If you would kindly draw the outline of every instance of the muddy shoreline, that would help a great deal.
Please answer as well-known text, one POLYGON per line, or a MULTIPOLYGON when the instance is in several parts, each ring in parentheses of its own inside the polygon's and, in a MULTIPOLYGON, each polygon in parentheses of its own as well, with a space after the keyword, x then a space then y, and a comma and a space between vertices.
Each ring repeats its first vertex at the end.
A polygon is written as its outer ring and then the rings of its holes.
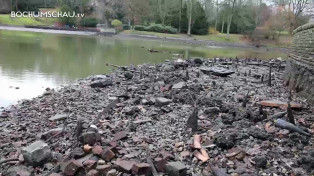
POLYGON ((98 32, 94 30, 83 30, 75 29, 77 30, 62 28, 46 28, 33 26, 33 27, 30 26, 26 27, 14 26, 10 26, 0 25, 0 30, 22 31, 33 32, 37 32, 57 34, 75 35, 92 36, 100 35, 101 36, 107 36, 120 39, 135 39, 154 40, 171 42, 175 42, 183 44, 198 45, 202 45, 215 47, 228 47, 243 48, 247 48, 263 50, 267 51, 272 50, 284 52, 288 52, 291 50, 288 48, 266 47, 264 46, 258 47, 251 45, 247 44, 233 43, 223 42, 219 42, 207 40, 197 40, 193 38, 189 39, 184 38, 166 37, 161 37, 149 35, 127 34, 120 33, 115 35, 98 32))
POLYGON ((270 61, 251 59, 208 59, 196 58, 187 60, 177 59, 154 65, 147 64, 123 67, 111 65, 116 69, 112 74, 91 76, 57 90, 49 89, 42 95, 31 100, 27 100, 5 109, 0 118, 0 173, 10 176, 19 174, 30 175, 97 175, 131 175, 149 175, 153 169, 151 162, 159 174, 174 175, 209 175, 216 171, 224 175, 243 175, 247 176, 266 175, 310 175, 314 173, 313 124, 313 108, 306 104, 306 100, 298 97, 292 91, 293 111, 296 125, 312 135, 307 136, 275 126, 274 120, 280 119, 287 120, 285 105, 274 107, 263 105, 262 101, 275 100, 286 103, 290 95, 282 79, 284 73, 285 61, 277 60, 270 61), (270 64, 272 64, 272 75, 268 77, 270 64), (196 123, 196 130, 191 131, 187 126, 194 128, 196 123), (37 152, 40 152, 42 157, 35 157, 37 152))

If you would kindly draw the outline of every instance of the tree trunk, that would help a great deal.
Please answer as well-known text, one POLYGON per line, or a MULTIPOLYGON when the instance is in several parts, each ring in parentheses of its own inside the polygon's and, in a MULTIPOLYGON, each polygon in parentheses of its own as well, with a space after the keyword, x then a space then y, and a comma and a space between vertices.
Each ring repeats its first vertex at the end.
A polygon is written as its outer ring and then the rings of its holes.
POLYGON ((14 10, 18 11, 18 0, 14 1, 17 3, 15 3, 15 7, 16 9, 14 10))
POLYGON ((215 21, 215 31, 217 31, 218 15, 219 11, 218 4, 218 0, 216 2, 216 6, 217 10, 216 11, 216 16, 217 14, 215 21))
POLYGON ((192 17, 193 4, 192 0, 190 0, 189 16, 188 30, 187 35, 191 36, 191 31, 192 17))
POLYGON ((218 17, 216 17, 215 24, 215 31, 217 31, 217 29, 218 17))
POLYGON ((181 25, 182 11, 182 0, 180 0, 180 5, 179 18, 179 31, 177 32, 181 33, 181 25))
POLYGON ((221 33, 225 32, 224 31, 224 26, 225 20, 225 16, 223 16, 223 20, 222 24, 221 33))
POLYGON ((227 22, 227 35, 229 38, 230 28, 231 24, 234 13, 234 11, 236 0, 233 0, 233 2, 231 10, 231 14, 228 15, 227 22))
POLYGON ((228 16, 227 25, 227 36, 229 37, 230 30, 232 18, 232 14, 229 18, 228 16))

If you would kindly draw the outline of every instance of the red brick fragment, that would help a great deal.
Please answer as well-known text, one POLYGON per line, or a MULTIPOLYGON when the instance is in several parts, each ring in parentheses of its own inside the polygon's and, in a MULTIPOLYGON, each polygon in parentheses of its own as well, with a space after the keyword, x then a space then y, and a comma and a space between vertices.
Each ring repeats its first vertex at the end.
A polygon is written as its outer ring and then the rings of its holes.
POLYGON ((72 176, 75 175, 75 174, 79 168, 81 168, 83 166, 82 163, 78 162, 80 161, 75 160, 71 160, 66 162, 65 162, 61 164, 61 169, 63 173, 64 174, 68 176, 72 176))
POLYGON ((151 168, 149 164, 145 163, 141 163, 137 164, 137 163, 133 165, 132 169, 132 173, 136 175, 147 175, 151 172, 151 168))
POLYGON ((155 158, 155 166, 157 171, 160 172, 164 171, 165 167, 167 163, 167 160, 162 158, 155 158))
POLYGON ((96 168, 97 171, 99 171, 99 174, 102 175, 107 175, 107 173, 113 168, 109 165, 98 165, 96 168))
POLYGON ((93 169, 94 170, 90 170, 87 174, 86 176, 100 176, 99 172, 98 171, 93 169))
POLYGON ((121 140, 127 138, 127 132, 125 131, 121 131, 119 132, 114 135, 114 139, 112 140, 116 141, 121 140))
POLYGON ((96 161, 94 160, 87 160, 83 162, 84 167, 88 170, 92 169, 96 167, 96 161))
POLYGON ((93 154, 97 156, 102 156, 100 155, 104 152, 101 146, 94 146, 92 150, 93 154))
POLYGON ((160 152, 160 153, 164 159, 172 159, 175 157, 173 155, 168 152, 164 150, 160 152))
POLYGON ((117 160, 115 163, 116 168, 120 171, 126 173, 131 173, 134 163, 135 164, 137 163, 134 161, 121 160, 117 160))
POLYGON ((102 153, 101 157, 102 159, 108 162, 115 157, 115 153, 113 152, 111 151, 113 150, 107 149, 102 153))

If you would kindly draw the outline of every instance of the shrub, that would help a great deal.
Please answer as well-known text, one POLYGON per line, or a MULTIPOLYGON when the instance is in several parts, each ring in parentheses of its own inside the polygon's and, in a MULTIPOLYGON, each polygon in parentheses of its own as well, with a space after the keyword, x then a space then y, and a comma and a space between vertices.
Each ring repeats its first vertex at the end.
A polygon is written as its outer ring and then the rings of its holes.
POLYGON ((165 29, 163 25, 159 24, 152 24, 146 28, 147 31, 156 32, 160 32, 161 33, 165 32, 165 29))
POLYGON ((137 24, 134 28, 135 30, 144 31, 156 32, 163 33, 172 33, 174 34, 178 32, 177 29, 170 26, 164 26, 160 24, 151 24, 151 25, 147 27, 138 25, 137 24))
POLYGON ((112 21, 111 24, 113 26, 116 28, 122 25, 122 22, 120 20, 116 19, 112 21))
POLYGON ((122 25, 123 30, 130 30, 131 29, 131 25, 125 24, 122 25))
MULTIPOLYGON (((61 17, 57 19, 62 23, 66 25, 72 26, 76 24, 76 18, 74 17, 75 18, 67 17, 61 17)), ((60 12, 70 12, 74 11, 67 5, 62 5, 60 8, 60 12)), ((70 14, 73 15, 72 13, 70 14)))
POLYGON ((83 18, 80 23, 81 26, 86 27, 96 27, 96 26, 98 23, 96 18, 83 18))
POLYGON ((135 25, 134 28, 134 30, 142 31, 146 31, 146 27, 141 25, 135 25))
POLYGON ((165 32, 174 34, 178 32, 178 30, 177 29, 170 26, 166 26, 164 27, 165 31, 165 32))

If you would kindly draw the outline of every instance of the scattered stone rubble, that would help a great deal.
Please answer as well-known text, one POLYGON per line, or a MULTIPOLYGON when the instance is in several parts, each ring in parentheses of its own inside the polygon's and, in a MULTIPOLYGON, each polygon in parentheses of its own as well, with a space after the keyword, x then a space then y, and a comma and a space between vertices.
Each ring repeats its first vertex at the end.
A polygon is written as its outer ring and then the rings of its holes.
POLYGON ((59 90, 49 89, 42 95, 31 100, 25 100, 18 104, 7 108, 0 115, 0 175, 11 176, 19 175, 23 176, 36 175, 59 176, 85 175, 93 176, 142 175, 168 175, 173 176, 196 175, 235 176, 276 175, 314 175, 313 120, 313 108, 307 105, 306 101, 290 94, 286 89, 282 80, 285 62, 280 60, 267 61, 254 59, 208 59, 197 58, 186 60, 179 59, 155 65, 146 64, 138 66, 123 67, 115 66, 117 70, 111 74, 92 76, 78 81, 59 90), (305 131, 307 135, 282 128, 275 123, 279 119, 288 121, 286 112, 288 99, 292 98, 291 106, 295 120, 295 127, 305 131), (272 73, 269 77, 269 65, 272 65, 272 73))

